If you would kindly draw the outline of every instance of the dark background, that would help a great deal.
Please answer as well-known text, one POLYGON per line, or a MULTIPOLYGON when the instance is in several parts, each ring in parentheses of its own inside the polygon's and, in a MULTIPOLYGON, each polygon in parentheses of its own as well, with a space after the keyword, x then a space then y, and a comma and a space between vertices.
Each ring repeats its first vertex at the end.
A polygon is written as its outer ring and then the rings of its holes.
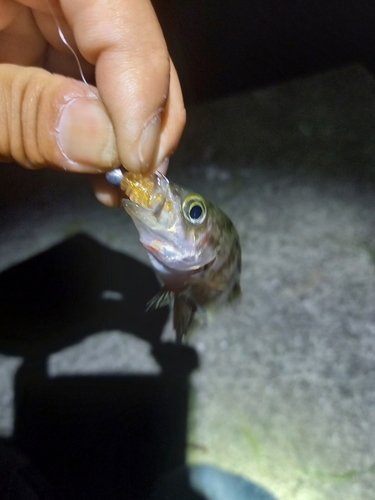
POLYGON ((235 92, 253 89, 287 80, 293 77, 309 74, 355 62, 359 62, 370 70, 374 71, 375 29, 375 7, 373 2, 361 1, 285 0, 154 0, 154 5, 163 28, 171 54, 179 74, 187 104, 218 97, 235 92))

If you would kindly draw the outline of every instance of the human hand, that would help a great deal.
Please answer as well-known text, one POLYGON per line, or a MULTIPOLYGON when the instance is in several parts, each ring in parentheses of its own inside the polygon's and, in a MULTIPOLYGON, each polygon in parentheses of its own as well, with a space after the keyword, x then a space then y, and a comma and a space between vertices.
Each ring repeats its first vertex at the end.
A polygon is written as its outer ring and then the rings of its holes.
MULTIPOLYGON (((185 113, 181 91, 176 71, 170 59, 159 23, 149 0, 4 0, 0 7, 0 158, 13 160, 25 167, 34 169, 48 166, 74 172, 93 173, 106 172, 121 164, 131 171, 138 172, 159 169, 165 173, 169 156, 177 145, 185 123, 185 113), (56 18, 66 39, 80 57, 84 75, 92 83, 95 75, 97 88, 68 77, 79 77, 79 70, 75 58, 58 34, 56 18)), ((101 176, 96 176, 94 188, 100 201, 109 205, 116 205, 120 198, 115 188, 108 185, 101 176)))

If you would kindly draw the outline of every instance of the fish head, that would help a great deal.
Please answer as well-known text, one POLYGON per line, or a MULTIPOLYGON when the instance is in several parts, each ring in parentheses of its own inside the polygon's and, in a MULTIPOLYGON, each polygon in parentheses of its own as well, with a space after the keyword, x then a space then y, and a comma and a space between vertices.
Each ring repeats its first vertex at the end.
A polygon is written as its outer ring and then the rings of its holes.
POLYGON ((130 199, 125 199, 121 202, 127 213, 131 216, 140 236, 140 241, 150 254, 166 268, 177 271, 188 272, 200 269, 214 260, 218 250, 211 237, 212 222, 211 217, 211 204, 198 194, 189 191, 181 187, 169 183, 166 177, 158 173, 147 176, 147 182, 143 181, 143 188, 147 183, 146 194, 142 191, 138 196, 135 189, 127 191, 130 199))

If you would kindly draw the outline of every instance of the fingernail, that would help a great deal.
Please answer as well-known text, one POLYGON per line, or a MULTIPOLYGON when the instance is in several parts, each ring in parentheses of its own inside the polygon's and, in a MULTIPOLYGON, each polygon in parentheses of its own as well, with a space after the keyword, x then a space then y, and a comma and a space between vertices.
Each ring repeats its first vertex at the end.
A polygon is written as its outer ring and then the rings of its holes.
POLYGON ((159 137, 161 122, 161 110, 159 110, 158 114, 154 115, 146 124, 141 134, 138 150, 138 154, 142 173, 143 172, 146 171, 150 165, 154 157, 159 137))
POLYGON ((95 195, 98 201, 105 205, 109 207, 117 206, 118 204, 114 198, 113 194, 108 192, 96 192, 95 195))
POLYGON ((166 174, 168 168, 169 162, 169 157, 167 157, 158 165, 157 170, 159 172, 164 175, 166 174))
POLYGON ((64 155, 73 162, 98 167, 109 167, 115 164, 117 157, 116 142, 112 124, 104 107, 99 100, 80 97, 71 100, 63 106, 57 130, 59 145, 64 155))

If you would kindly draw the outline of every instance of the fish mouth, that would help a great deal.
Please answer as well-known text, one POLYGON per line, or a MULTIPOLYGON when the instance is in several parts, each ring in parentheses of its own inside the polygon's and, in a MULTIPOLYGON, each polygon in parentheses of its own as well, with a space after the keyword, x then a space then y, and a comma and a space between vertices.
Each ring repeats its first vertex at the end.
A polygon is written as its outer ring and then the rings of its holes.
POLYGON ((169 230, 160 221, 161 212, 166 209, 172 219, 171 207, 167 200, 170 198, 169 181, 165 176, 157 172, 146 178, 147 184, 145 185, 143 180, 141 185, 134 186, 129 192, 125 191, 129 198, 122 199, 122 205, 126 211, 131 217, 137 228, 140 233, 146 230, 148 232, 155 232, 160 235, 169 230))
MULTIPOLYGON (((128 195, 128 199, 122 199, 122 205, 126 211, 131 217, 139 233, 141 243, 150 251, 151 248, 155 248, 158 241, 166 245, 170 238, 168 228, 160 222, 160 217, 161 213, 166 206, 167 199, 169 195, 169 180, 163 175, 157 172, 148 177, 142 178, 139 182, 139 177, 130 175, 125 178, 124 192, 128 195)), ((171 219, 173 214, 169 214, 171 219)))
POLYGON ((132 200, 122 199, 122 204, 127 213, 130 215, 138 231, 142 245, 160 261, 160 254, 167 255, 171 259, 179 254, 178 247, 178 240, 177 235, 161 224, 158 219, 158 213, 161 207, 157 206, 154 210, 140 205, 131 201, 132 200))
POLYGON ((139 231, 155 232, 159 234, 167 230, 158 222, 157 214, 160 210, 160 205, 162 206, 165 203, 159 204, 154 209, 146 207, 134 202, 129 199, 122 199, 122 205, 126 211, 130 216, 139 231))

